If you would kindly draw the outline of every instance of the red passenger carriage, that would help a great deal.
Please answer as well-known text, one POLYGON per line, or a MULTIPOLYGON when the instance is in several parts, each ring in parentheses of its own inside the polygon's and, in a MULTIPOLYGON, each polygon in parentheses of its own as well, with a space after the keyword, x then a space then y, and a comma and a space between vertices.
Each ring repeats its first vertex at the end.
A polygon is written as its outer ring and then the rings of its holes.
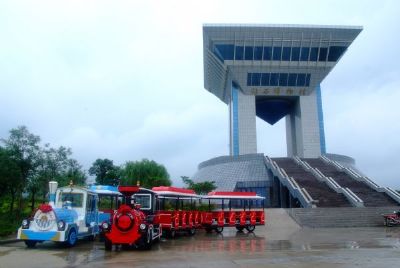
POLYGON ((186 232, 190 235, 194 235, 196 231, 201 225, 200 219, 201 213, 196 209, 196 205, 200 197, 193 190, 174 187, 169 187, 162 186, 158 187, 153 187, 152 190, 157 194, 158 206, 160 210, 156 212, 157 217, 164 233, 173 238, 177 232, 186 232))
POLYGON ((245 229, 250 232, 254 231, 256 225, 265 225, 264 201, 264 197, 259 196, 254 192, 210 192, 207 196, 203 196, 201 200, 208 200, 209 208, 208 212, 203 212, 201 223, 207 232, 214 230, 218 233, 221 233, 225 227, 235 227, 239 231, 243 231, 245 229), (258 206, 260 208, 253 208, 258 206), (214 209, 211 207, 217 207, 214 209))

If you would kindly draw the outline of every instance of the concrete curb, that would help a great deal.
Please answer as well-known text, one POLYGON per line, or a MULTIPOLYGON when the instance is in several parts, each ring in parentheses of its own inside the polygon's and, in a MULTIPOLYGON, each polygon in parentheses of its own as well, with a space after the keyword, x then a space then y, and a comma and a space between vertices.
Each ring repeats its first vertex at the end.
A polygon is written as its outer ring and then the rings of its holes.
POLYGON ((6 239, 4 240, 0 240, 0 245, 5 244, 14 243, 20 241, 19 239, 6 239))

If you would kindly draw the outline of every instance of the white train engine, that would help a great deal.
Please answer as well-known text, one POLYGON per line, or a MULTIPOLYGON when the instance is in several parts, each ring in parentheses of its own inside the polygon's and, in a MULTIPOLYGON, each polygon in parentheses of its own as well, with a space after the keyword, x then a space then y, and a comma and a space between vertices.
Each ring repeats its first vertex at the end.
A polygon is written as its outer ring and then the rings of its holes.
POLYGON ((50 200, 49 204, 41 204, 37 210, 31 218, 24 219, 21 226, 18 230, 17 239, 23 240, 28 247, 33 247, 39 242, 50 241, 61 242, 68 246, 74 246, 79 238, 87 238, 94 239, 99 232, 98 219, 98 210, 97 206, 98 200, 98 194, 85 188, 74 186, 71 182, 70 186, 59 188, 57 182, 49 182, 50 194, 50 200))

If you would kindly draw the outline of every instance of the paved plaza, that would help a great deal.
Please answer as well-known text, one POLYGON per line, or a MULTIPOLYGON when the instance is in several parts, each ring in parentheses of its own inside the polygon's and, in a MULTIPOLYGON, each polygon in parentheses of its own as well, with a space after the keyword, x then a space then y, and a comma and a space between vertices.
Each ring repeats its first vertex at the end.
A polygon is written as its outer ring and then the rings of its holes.
POLYGON ((173 240, 164 239, 149 251, 131 250, 124 250, 105 252, 103 243, 98 242, 80 241, 75 248, 64 248, 50 242, 38 245, 36 249, 27 249, 22 242, 0 245, 0 267, 98 267, 364 267, 397 267, 400 261, 400 228, 387 228, 383 227, 365 228, 338 228, 308 229, 299 227, 287 217, 280 209, 271 214, 267 226, 257 227, 254 233, 238 233, 232 228, 225 229, 223 235, 211 234, 200 231, 193 237, 182 235, 173 240))

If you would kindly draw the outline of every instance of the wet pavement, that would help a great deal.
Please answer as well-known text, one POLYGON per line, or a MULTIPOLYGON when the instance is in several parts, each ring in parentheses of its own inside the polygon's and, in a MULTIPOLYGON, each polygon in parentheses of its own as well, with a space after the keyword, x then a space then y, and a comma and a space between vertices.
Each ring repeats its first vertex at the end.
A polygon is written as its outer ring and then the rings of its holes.
POLYGON ((322 229, 303 229, 284 226, 280 227, 256 227, 255 233, 237 233, 234 228, 226 228, 221 236, 215 233, 210 234, 200 231, 193 237, 183 235, 171 240, 164 239, 159 243, 155 244, 150 251, 132 250, 121 250, 106 252, 103 243, 99 242, 80 241, 75 248, 64 248, 51 242, 40 244, 34 249, 27 249, 22 242, 0 245, 0 267, 130 267, 361 267, 381 267, 398 266, 400 262, 400 228, 344 228, 322 229))

